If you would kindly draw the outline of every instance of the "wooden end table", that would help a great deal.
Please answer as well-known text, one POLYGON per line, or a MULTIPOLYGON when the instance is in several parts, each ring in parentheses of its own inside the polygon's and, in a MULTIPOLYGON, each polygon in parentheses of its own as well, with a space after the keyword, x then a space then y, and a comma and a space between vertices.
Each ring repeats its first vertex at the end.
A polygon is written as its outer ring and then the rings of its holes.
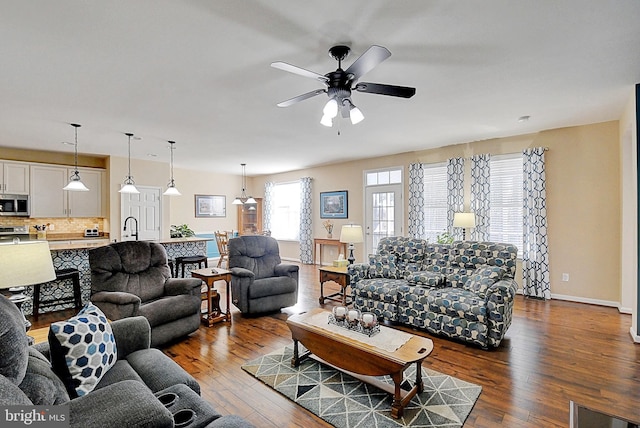
POLYGON ((203 314, 201 319, 204 324, 210 327, 215 323, 225 321, 231 323, 230 300, 230 293, 231 271, 218 268, 204 268, 191 271, 191 276, 200 279, 206 283, 206 290, 202 292, 202 299, 207 301, 207 309, 203 314), (226 305, 224 313, 219 305, 220 297, 217 291, 214 287, 214 282, 222 280, 226 282, 226 305))
MULTIPOLYGON (((396 350, 391 352, 366 344, 366 336, 363 335, 363 341, 355 341, 350 338, 316 326, 305 321, 319 313, 324 313, 328 316, 330 312, 317 308, 305 313, 291 316, 287 319, 287 324, 292 333, 292 338, 294 342, 294 355, 291 362, 292 366, 297 367, 303 359, 310 357, 327 364, 362 381, 375 386, 393 395, 391 414, 395 418, 401 417, 404 408, 416 394, 423 391, 423 387, 421 367, 422 361, 433 351, 433 343, 430 339, 412 334, 410 339, 396 350), (415 385, 407 392, 401 388, 405 370, 414 362, 416 366, 416 374, 415 385), (386 384, 373 376, 390 375, 395 385, 386 384), (298 349, 298 342, 302 343, 309 352, 300 356, 298 349)), ((389 329, 381 325, 380 329, 389 329)))
POLYGON ((350 282, 350 277, 347 271, 347 267, 340 267, 328 266, 319 268, 320 295, 319 302, 322 306, 325 300, 329 300, 341 302, 344 307, 352 303, 350 297, 348 303, 347 300, 346 289, 350 282), (324 283, 329 281, 332 281, 341 286, 341 291, 325 296, 323 291, 324 283))

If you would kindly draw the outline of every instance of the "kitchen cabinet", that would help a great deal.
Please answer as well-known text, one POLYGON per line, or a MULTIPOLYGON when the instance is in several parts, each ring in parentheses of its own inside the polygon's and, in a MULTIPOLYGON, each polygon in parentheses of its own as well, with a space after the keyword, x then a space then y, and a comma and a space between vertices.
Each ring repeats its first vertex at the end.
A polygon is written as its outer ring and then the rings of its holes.
POLYGON ((90 190, 85 192, 66 191, 62 189, 68 183, 70 175, 74 172, 75 168, 70 168, 51 165, 31 165, 31 217, 104 217, 103 187, 104 177, 104 170, 85 168, 78 168, 82 181, 90 190))
POLYGON ((238 230, 240 235, 257 235, 262 234, 262 198, 255 198, 256 202, 255 204, 248 204, 238 205, 238 230))
POLYGON ((0 193, 6 194, 23 195, 29 195, 30 165, 26 163, 16 162, 0 161, 0 193))

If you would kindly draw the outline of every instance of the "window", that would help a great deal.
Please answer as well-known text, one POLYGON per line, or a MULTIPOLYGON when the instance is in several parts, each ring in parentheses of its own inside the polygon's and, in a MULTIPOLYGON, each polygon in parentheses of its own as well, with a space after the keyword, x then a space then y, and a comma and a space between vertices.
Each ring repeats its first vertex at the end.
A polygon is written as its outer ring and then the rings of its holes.
POLYGON ((447 200, 447 167, 445 163, 424 165, 424 221, 425 233, 424 238, 431 242, 436 242, 438 235, 446 231, 448 227, 447 213, 448 209, 447 200))
POLYGON ((490 222, 489 233, 491 241, 517 245, 519 256, 522 256, 523 236, 523 164, 522 157, 518 155, 493 156, 490 161, 490 222))
POLYGON ((301 193, 300 181, 295 182, 274 184, 271 217, 271 232, 273 237, 279 240, 299 240, 300 230, 300 215, 301 193))
POLYGON ((366 174, 366 186, 378 185, 397 184, 402 183, 402 169, 391 169, 389 170, 384 170, 368 172, 366 174))

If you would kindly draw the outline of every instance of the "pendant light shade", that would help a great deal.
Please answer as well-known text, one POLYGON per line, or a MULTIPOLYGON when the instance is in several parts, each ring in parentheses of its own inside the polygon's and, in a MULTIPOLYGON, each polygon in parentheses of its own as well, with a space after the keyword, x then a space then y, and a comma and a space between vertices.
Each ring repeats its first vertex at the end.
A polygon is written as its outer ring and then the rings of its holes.
POLYGON ((79 174, 78 167, 78 154, 77 147, 78 143, 77 132, 78 128, 82 125, 76 124, 69 124, 75 128, 74 158, 75 160, 75 169, 71 176, 69 183, 62 189, 69 191, 90 191, 82 182, 79 174))
POLYGON ((128 174, 124 181, 123 185, 119 191, 121 193, 140 194, 139 190, 135 187, 135 183, 131 174, 131 137, 134 135, 131 133, 125 133, 128 137, 128 174))
POLYGON ((174 149, 175 141, 168 141, 170 145, 170 180, 167 186, 167 188, 163 195, 168 196, 181 196, 181 194, 175 186, 173 170, 173 153, 174 149))
POLYGON ((240 196, 235 198, 232 204, 235 205, 251 204, 255 204, 258 202, 251 196, 247 197, 246 192, 246 179, 245 170, 246 164, 242 163, 242 191, 240 196))

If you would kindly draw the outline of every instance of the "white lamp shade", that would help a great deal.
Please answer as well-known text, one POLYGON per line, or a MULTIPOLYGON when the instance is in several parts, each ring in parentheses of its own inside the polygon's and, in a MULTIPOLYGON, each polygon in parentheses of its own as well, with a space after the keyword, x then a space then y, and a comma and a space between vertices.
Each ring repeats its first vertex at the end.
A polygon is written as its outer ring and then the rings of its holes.
POLYGON ((328 127, 332 127, 332 118, 329 116, 325 114, 324 114, 321 119, 320 123, 324 126, 328 127))
POLYGON ((474 213, 459 212, 454 214, 453 227, 469 228, 473 228, 476 226, 475 217, 474 213))
POLYGON ((232 203, 234 205, 243 205, 243 203, 241 199, 240 198, 236 198, 232 203))
POLYGON ((247 200, 244 202, 247 204, 257 204, 257 201, 251 196, 249 196, 247 200))
POLYGON ((337 116, 338 112, 338 104, 335 98, 333 98, 328 101, 323 109, 323 114, 329 117, 329 118, 333 118, 337 116))
POLYGON ((63 190, 72 191, 89 191, 89 190, 82 182, 78 177, 77 181, 76 179, 71 179, 67 185, 63 188, 63 190))
POLYGON ((343 225, 341 229, 340 242, 347 243, 363 243, 363 238, 362 227, 359 225, 343 225))
POLYGON ((29 242, 0 244, 0 288, 7 288, 45 283, 55 279, 56 277, 48 242, 46 241, 31 241, 29 242))
POLYGON ((360 109, 356 107, 353 107, 350 111, 350 117, 351 123, 355 125, 356 124, 360 122, 364 119, 364 116, 360 109))
POLYGON ((121 193, 139 194, 140 193, 138 189, 132 184, 126 184, 118 191, 121 193))
POLYGON ((169 186, 163 194, 163 195, 168 196, 181 196, 181 194, 175 186, 169 186))

